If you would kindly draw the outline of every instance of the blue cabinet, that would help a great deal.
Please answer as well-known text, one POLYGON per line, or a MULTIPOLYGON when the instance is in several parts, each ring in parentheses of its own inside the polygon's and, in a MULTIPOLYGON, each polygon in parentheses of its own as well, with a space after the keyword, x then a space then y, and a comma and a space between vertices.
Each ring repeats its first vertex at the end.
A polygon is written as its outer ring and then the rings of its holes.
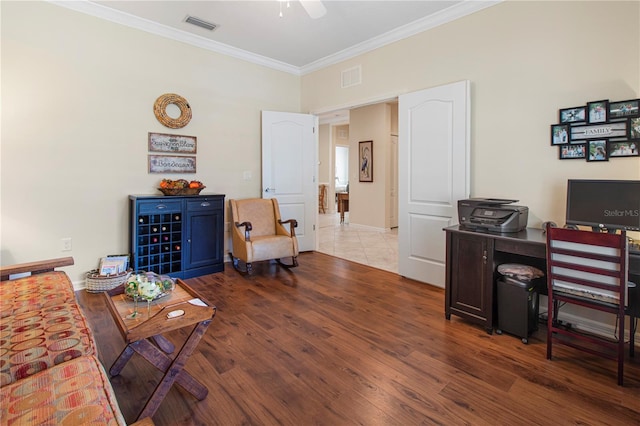
POLYGON ((224 245, 224 194, 190 196, 158 196, 130 195, 130 252, 132 256, 132 267, 136 270, 145 270, 180 278, 189 278, 222 271, 224 267, 223 257, 224 245))

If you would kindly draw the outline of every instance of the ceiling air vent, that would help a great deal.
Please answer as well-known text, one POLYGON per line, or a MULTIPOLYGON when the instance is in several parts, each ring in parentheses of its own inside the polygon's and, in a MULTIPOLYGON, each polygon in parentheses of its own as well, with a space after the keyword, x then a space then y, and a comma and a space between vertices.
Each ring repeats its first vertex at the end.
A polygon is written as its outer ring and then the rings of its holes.
POLYGON ((345 88, 361 84, 361 66, 359 65, 342 71, 341 76, 341 88, 345 88))
POLYGON ((188 16, 185 20, 185 22, 189 23, 196 26, 212 31, 216 29, 218 25, 215 24, 192 16, 188 16))

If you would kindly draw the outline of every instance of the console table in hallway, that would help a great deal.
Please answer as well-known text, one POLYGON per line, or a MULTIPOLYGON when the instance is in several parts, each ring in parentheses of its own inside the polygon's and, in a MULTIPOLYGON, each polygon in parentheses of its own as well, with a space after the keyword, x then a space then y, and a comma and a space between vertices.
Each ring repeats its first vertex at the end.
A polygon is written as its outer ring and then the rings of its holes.
POLYGON ((349 211, 349 193, 347 192, 342 192, 335 194, 337 195, 338 211, 340 214, 340 224, 344 223, 344 213, 349 211))

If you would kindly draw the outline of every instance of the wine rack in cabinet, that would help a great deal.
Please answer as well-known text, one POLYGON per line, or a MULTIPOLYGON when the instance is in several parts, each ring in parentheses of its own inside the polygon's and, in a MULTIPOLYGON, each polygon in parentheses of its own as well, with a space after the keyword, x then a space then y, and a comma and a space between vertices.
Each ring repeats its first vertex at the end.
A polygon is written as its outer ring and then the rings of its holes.
POLYGON ((213 195, 181 196, 150 196, 130 195, 130 250, 133 268, 137 270, 151 271, 160 274, 165 274, 179 278, 189 278, 224 270, 223 256, 224 244, 224 195, 213 195))

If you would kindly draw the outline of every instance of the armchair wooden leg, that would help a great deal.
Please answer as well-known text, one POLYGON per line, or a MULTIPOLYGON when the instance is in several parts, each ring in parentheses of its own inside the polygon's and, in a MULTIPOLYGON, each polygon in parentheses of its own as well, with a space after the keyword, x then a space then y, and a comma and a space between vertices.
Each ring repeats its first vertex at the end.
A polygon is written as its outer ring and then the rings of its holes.
POLYGON ((252 272, 252 264, 250 263, 246 263, 245 266, 245 270, 240 269, 240 259, 234 257, 232 253, 230 252, 229 254, 231 259, 233 268, 237 271, 242 274, 251 274, 252 272))
POLYGON ((276 259, 276 262, 283 267, 287 268, 291 268, 296 267, 298 266, 297 257, 298 256, 292 256, 291 259, 291 264, 287 264, 281 261, 283 260, 279 259, 276 259))

